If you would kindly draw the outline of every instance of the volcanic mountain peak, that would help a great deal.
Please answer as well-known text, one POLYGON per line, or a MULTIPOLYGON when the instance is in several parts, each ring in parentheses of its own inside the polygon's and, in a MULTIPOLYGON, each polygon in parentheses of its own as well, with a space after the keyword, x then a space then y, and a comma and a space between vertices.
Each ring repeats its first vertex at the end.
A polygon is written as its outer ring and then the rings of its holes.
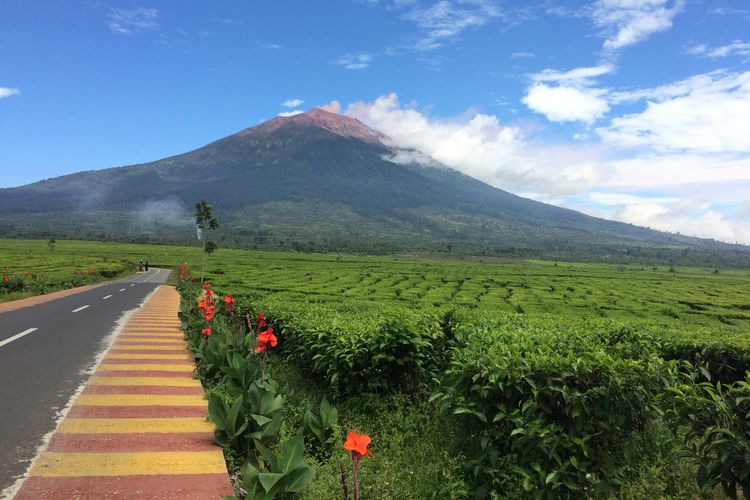
POLYGON ((314 108, 307 112, 289 116, 278 116, 260 125, 243 130, 235 135, 245 136, 257 133, 270 133, 288 125, 297 125, 318 127, 340 136, 353 138, 375 144, 383 144, 387 141, 388 137, 366 126, 357 119, 323 110, 319 108, 314 108))

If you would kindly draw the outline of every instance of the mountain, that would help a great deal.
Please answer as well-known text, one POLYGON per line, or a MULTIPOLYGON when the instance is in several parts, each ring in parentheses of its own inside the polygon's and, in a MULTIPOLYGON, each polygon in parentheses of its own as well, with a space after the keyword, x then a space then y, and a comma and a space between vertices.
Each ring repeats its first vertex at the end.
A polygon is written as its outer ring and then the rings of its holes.
POLYGON ((507 255, 602 258, 627 256, 649 258, 697 257, 729 252, 743 260, 750 256, 750 248, 676 235, 594 217, 513 195, 443 166, 395 162, 395 154, 406 152, 390 146, 388 138, 350 117, 317 109, 289 117, 278 117, 209 144, 194 151, 144 164, 82 172, 0 191, 0 235, 108 238, 148 241, 194 242, 192 211, 196 200, 204 199, 212 204, 222 225, 220 244, 228 245, 309 250, 342 250, 375 252, 420 251, 507 255))

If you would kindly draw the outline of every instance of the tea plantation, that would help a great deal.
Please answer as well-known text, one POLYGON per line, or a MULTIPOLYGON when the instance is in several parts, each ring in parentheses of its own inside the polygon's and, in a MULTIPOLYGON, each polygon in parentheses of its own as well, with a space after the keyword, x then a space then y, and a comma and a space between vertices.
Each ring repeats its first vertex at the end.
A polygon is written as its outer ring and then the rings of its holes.
POLYGON ((219 249, 207 259, 206 277, 218 297, 229 295, 236 301, 231 311, 217 308, 216 318, 205 322, 196 306, 206 292, 188 278, 199 273, 199 248, 60 241, 52 251, 44 241, 0 240, 0 271, 14 277, 27 271, 52 273, 55 266, 72 269, 115 263, 125 269, 142 258, 155 267, 188 266, 179 287, 183 295, 183 320, 213 407, 212 416, 229 462, 250 491, 262 491, 257 474, 275 473, 269 464, 300 446, 297 429, 305 428, 305 466, 296 454, 297 471, 307 479, 299 494, 304 498, 341 498, 342 475, 351 474, 342 444, 348 430, 368 434, 375 459, 363 459, 359 470, 361 498, 493 498, 566 497, 678 498, 748 494, 750 482, 750 270, 528 261, 431 260, 414 258, 292 254, 219 249), (260 312, 275 331, 279 345, 260 354, 253 352, 260 325, 251 321, 260 312), (274 396, 267 417, 248 402, 265 392, 274 396), (323 398, 336 406, 337 419, 324 423, 323 398))

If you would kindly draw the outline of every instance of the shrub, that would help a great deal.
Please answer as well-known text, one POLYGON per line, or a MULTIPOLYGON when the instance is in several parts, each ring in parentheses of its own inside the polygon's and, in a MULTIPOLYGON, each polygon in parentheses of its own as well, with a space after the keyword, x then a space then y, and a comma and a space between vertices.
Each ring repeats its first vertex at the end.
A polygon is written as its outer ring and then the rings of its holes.
POLYGON ((518 316, 508 316, 503 320, 464 325, 457 333, 464 345, 454 350, 453 360, 434 398, 443 402, 445 407, 462 418, 468 434, 476 436, 469 451, 471 472, 477 482, 477 494, 506 493, 519 488, 538 494, 591 494, 592 485, 619 475, 618 454, 630 434, 639 430, 658 413, 656 396, 661 388, 660 376, 667 375, 663 361, 651 352, 647 338, 632 330, 619 328, 602 330, 600 324, 565 326, 548 319, 529 320, 518 316))
POLYGON ((698 376, 694 373, 687 375, 686 382, 674 386, 669 389, 671 407, 667 413, 676 433, 682 428, 686 428, 684 455, 691 458, 697 465, 696 481, 704 494, 720 484, 726 496, 737 498, 738 486, 742 489, 745 498, 750 498, 750 372, 746 372, 744 380, 729 385, 719 382, 715 384, 708 382, 694 383, 698 376))

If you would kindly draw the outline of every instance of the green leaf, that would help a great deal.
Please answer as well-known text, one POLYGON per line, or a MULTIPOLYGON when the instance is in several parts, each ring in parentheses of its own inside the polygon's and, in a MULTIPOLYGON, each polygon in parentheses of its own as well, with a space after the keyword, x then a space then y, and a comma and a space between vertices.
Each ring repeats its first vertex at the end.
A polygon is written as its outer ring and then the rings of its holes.
POLYGON ((268 472, 258 473, 258 478, 260 483, 266 492, 266 493, 270 493, 272 489, 277 482, 285 476, 281 473, 268 472))
POLYGON ((272 422, 272 419, 262 415, 253 414, 249 414, 257 424, 262 427, 264 425, 270 422, 272 422))

